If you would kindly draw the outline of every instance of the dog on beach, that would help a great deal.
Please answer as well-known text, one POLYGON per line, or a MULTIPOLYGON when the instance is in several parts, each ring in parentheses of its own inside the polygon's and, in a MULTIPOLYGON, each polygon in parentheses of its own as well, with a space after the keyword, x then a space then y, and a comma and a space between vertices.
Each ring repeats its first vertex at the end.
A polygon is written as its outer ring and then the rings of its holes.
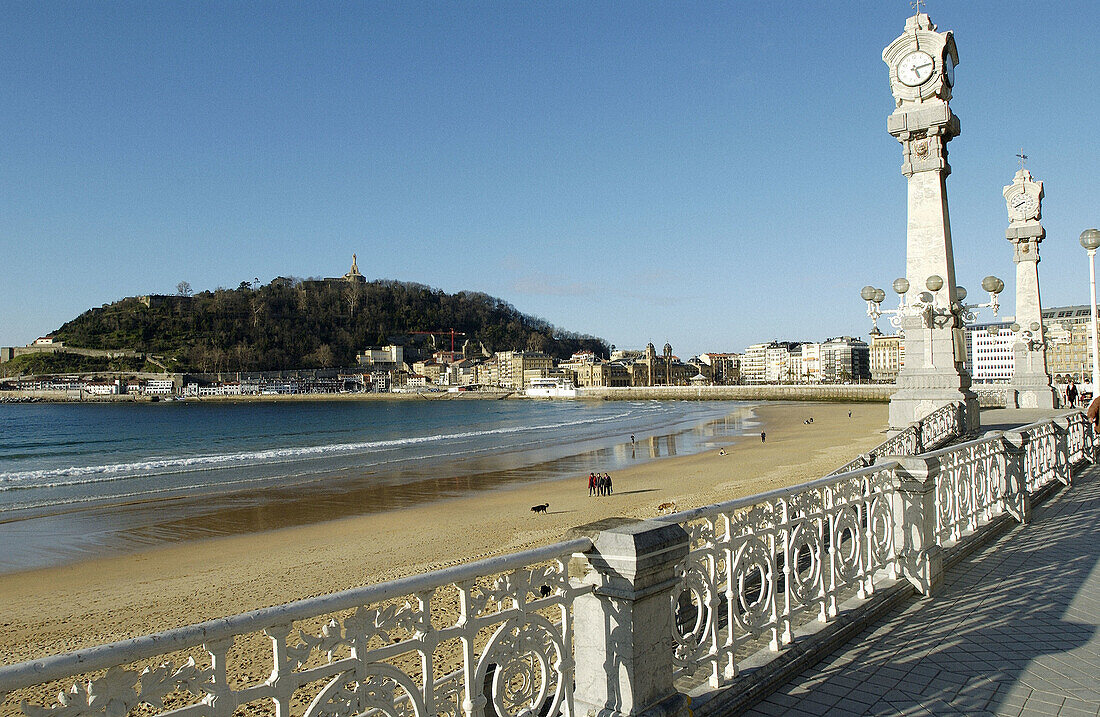
POLYGON ((538 505, 531 507, 531 511, 535 513, 546 513, 550 503, 546 503, 538 505))
POLYGON ((656 507, 659 514, 663 514, 675 512, 676 506, 675 501, 668 501, 670 502, 665 502, 656 507))

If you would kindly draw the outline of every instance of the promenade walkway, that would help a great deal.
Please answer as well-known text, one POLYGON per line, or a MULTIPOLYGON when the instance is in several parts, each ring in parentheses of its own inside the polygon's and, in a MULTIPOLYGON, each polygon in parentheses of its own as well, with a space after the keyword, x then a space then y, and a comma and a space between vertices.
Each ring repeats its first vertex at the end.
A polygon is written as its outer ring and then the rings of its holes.
MULTIPOLYGON (((1076 477, 1072 488, 1062 490, 1035 508, 1030 523, 1016 527, 947 570, 943 589, 928 600, 912 599, 905 608, 861 634, 755 706, 749 715, 1066 715, 1097 715, 1100 711, 1100 467, 1091 466, 1076 477)), ((996 416, 983 415, 983 427, 996 423, 996 416)))

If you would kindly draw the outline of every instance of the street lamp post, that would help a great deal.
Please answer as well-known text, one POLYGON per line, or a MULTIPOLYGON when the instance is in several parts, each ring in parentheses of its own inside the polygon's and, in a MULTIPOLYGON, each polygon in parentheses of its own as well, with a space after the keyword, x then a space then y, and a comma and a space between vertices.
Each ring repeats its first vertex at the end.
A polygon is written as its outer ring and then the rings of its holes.
POLYGON ((1097 395, 1100 388, 1100 356, 1098 350, 1096 285, 1095 272, 1095 253, 1100 244, 1100 230, 1091 227, 1080 234, 1080 243, 1087 251, 1089 259, 1091 308, 1092 337, 1092 377, 1093 397, 1097 395))

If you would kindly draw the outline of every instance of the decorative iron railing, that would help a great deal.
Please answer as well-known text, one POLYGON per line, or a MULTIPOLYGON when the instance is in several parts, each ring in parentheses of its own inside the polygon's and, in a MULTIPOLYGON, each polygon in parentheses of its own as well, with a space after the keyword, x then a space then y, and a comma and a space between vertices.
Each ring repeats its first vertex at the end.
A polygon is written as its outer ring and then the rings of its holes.
POLYGON ((1068 485, 1068 454, 1064 444, 1059 446, 1057 426, 1052 422, 1041 422, 1021 428, 1016 431, 1026 437, 1025 474, 1027 478, 1026 484, 1028 492, 1032 493, 1059 479, 1068 485))
POLYGON ((1095 436, 1085 415, 1080 412, 1076 411, 1065 415, 1066 431, 1067 437, 1066 442, 1067 458, 1070 465, 1076 465, 1094 455, 1095 449, 1095 436))
POLYGON ((939 545, 958 540, 964 533, 973 531, 1005 510, 1004 500, 1007 494, 1006 475, 1006 456, 1002 438, 998 435, 951 446, 922 456, 939 461, 939 471, 935 479, 936 539, 939 545))
POLYGON ((310 599, 0 669, 0 695, 33 685, 85 676, 81 682, 63 686, 55 704, 44 708, 41 690, 19 704, 28 717, 122 717, 138 706, 142 714, 223 716, 268 712, 273 704, 275 715, 347 716, 371 713, 393 717, 459 716, 483 712, 488 703, 499 716, 572 714, 573 656, 571 609, 574 598, 593 589, 568 580, 567 563, 572 554, 590 549, 593 541, 584 538, 409 578, 310 599))
POLYGON ((892 436, 871 450, 833 471, 830 475, 836 475, 872 465, 886 456, 912 456, 935 449, 961 437, 965 432, 964 407, 963 403, 951 403, 940 408, 892 436))
POLYGON ((815 614, 823 621, 837 614, 838 597, 844 588, 855 587, 862 598, 874 591, 874 573, 885 568, 895 578, 896 564, 891 503, 894 491, 893 462, 837 476, 831 476, 799 486, 672 515, 660 520, 680 523, 690 535, 690 552, 678 569, 680 584, 673 596, 676 675, 681 676, 707 668, 711 685, 717 687, 737 675, 735 653, 741 644, 768 634, 773 650, 792 641, 792 623, 799 614, 815 614))

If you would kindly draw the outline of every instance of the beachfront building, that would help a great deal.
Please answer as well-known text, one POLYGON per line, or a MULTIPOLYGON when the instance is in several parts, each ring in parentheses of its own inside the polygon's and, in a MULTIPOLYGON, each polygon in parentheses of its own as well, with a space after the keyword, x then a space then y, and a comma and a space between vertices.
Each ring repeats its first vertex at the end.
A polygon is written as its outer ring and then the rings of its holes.
POLYGON ((477 378, 477 368, 482 362, 472 359, 464 359, 452 363, 446 364, 440 378, 440 383, 445 385, 454 386, 466 386, 478 383, 477 378))
POLYGON ((1092 373, 1092 351, 1091 308, 1085 305, 1046 308, 1041 312, 1045 335, 1048 341, 1047 354, 1048 369, 1056 384, 1066 384, 1071 380, 1075 383, 1091 383, 1092 373))
POLYGON ((697 369, 679 360, 673 353, 671 345, 666 343, 661 354, 657 354, 654 344, 649 343, 642 356, 627 363, 631 386, 642 387, 668 385, 688 385, 691 378, 698 373, 697 369))
POLYGON ((827 339, 821 346, 822 381, 840 383, 851 381, 865 381, 871 379, 869 352, 869 344, 859 339, 846 336, 827 339))
POLYGON ((744 353, 741 365, 741 376, 743 383, 752 384, 765 383, 765 370, 767 350, 771 343, 757 343, 748 347, 744 353))
POLYGON ((1010 328, 1012 321, 1000 321, 970 325, 965 331, 966 355, 965 365, 975 383, 1007 383, 1014 375, 1013 347, 1016 341, 1016 335, 1010 328))
POLYGON ((143 389, 144 395, 170 395, 174 393, 175 389, 175 380, 170 379, 150 379, 145 382, 143 389))
POLYGON ((741 367, 742 355, 735 353, 727 353, 709 352, 699 355, 699 361, 710 368, 710 380, 717 385, 735 385, 741 382, 741 367))
POLYGON ((525 389, 527 385, 524 378, 528 371, 548 370, 553 368, 553 359, 545 353, 533 351, 506 351, 495 353, 498 376, 496 385, 504 388, 525 389))
POLYGON ((895 382, 899 372, 904 363, 904 344, 900 335, 888 335, 872 332, 869 338, 869 355, 871 378, 875 382, 891 383, 895 382))
POLYGON ((620 362, 604 361, 588 350, 573 354, 570 359, 559 362, 559 367, 569 372, 575 387, 597 387, 630 386, 630 374, 626 365, 620 362))
POLYGON ((802 370, 800 375, 802 383, 819 383, 822 381, 821 362, 821 344, 817 342, 806 342, 801 345, 801 358, 802 370))
POLYGON ((800 342, 783 342, 773 341, 765 348, 765 363, 764 378, 765 382, 770 384, 779 383, 790 383, 798 379, 798 374, 792 371, 791 356, 797 352, 801 364, 800 342))
POLYGON ((784 383, 806 383, 804 364, 802 358, 801 346, 789 352, 788 356, 784 383))
POLYGON ((420 375, 425 377, 429 383, 438 384, 441 382, 441 377, 445 371, 445 365, 431 358, 430 360, 414 362, 412 368, 413 373, 420 375))
POLYGON ((120 394, 120 382, 118 380, 110 382, 89 382, 84 385, 84 391, 90 395, 116 395, 120 394))

